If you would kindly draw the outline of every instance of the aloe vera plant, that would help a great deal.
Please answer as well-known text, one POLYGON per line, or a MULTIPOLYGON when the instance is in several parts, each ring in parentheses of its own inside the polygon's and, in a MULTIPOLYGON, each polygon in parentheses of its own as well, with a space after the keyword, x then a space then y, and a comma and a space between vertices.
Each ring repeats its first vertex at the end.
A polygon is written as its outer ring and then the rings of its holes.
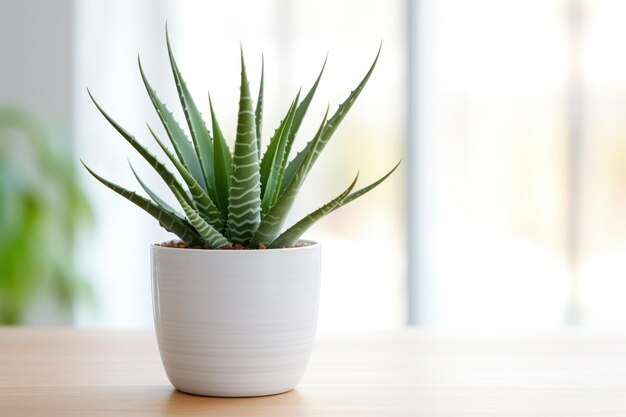
POLYGON ((148 80, 139 59, 139 70, 147 92, 173 148, 173 153, 149 125, 148 130, 175 168, 179 176, 170 171, 131 134, 121 126, 89 95, 100 112, 125 140, 137 151, 165 182, 182 208, 182 212, 170 206, 150 189, 133 169, 134 174, 149 198, 143 197, 101 177, 83 163, 88 171, 101 183, 143 209, 157 220, 161 226, 181 239, 189 246, 268 248, 288 247, 296 244, 304 232, 322 217, 363 195, 381 183, 398 167, 399 163, 380 179, 361 189, 353 191, 357 178, 339 195, 323 206, 309 214, 283 232, 283 225, 300 189, 316 160, 348 112, 370 78, 380 55, 380 48, 370 68, 357 86, 329 118, 327 110, 314 136, 290 162, 289 157, 293 143, 323 74, 325 62, 314 84, 302 99, 300 92, 291 103, 285 116, 271 137, 265 152, 261 152, 261 128, 263 120, 263 69, 255 107, 250 88, 242 48, 241 53, 241 78, 237 132, 232 153, 223 135, 209 95, 210 125, 209 131, 181 75, 166 30, 167 46, 171 68, 191 140, 158 96, 148 80))

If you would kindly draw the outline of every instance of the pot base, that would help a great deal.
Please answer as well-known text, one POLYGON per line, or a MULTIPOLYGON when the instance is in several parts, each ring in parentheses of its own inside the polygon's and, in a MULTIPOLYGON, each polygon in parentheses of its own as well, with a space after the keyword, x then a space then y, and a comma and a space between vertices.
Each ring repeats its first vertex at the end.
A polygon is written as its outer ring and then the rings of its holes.
POLYGON ((283 394, 293 391, 295 387, 285 390, 283 390, 276 392, 261 393, 249 394, 237 394, 227 393, 199 391, 188 390, 188 391, 175 387, 177 391, 189 395, 205 397, 216 398, 245 398, 268 397, 275 396, 283 394))

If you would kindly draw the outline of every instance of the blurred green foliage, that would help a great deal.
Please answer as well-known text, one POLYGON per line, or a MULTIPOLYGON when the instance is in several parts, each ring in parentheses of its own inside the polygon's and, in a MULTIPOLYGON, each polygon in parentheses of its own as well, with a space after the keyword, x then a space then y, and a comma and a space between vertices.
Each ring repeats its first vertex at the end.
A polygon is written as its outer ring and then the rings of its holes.
POLYGON ((77 229, 81 224, 89 224, 92 220, 91 210, 79 187, 75 176, 70 141, 67 137, 57 137, 40 119, 19 108, 0 108, 0 324, 23 324, 29 310, 37 300, 47 297, 63 310, 71 310, 74 303, 80 297, 91 299, 91 293, 87 284, 77 273, 73 256, 77 229))

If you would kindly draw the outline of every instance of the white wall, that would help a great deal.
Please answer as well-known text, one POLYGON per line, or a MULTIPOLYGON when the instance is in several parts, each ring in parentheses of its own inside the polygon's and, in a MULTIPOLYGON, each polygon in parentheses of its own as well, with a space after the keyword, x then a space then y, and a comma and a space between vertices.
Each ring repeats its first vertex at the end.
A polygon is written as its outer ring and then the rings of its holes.
POLYGON ((44 1, 40 0, 0 0, 0 49, 2 56, 0 67, 0 105, 10 103, 20 105, 46 118, 58 126, 69 128, 72 122, 73 106, 73 0, 44 1))

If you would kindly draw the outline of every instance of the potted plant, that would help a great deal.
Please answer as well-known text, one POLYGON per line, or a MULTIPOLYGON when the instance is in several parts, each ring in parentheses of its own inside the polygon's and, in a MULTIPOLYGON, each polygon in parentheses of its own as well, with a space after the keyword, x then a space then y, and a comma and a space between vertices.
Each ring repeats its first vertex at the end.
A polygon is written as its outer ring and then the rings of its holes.
POLYGON ((86 169, 103 184, 143 209, 180 240, 151 245, 154 320, 161 358, 170 381, 179 390, 194 394, 216 396, 257 396, 281 393, 293 389, 305 370, 315 336, 320 282, 320 243, 300 239, 303 233, 319 219, 368 192, 387 178, 398 165, 377 181, 354 192, 357 177, 343 192, 284 231, 283 224, 300 188, 319 155, 365 86, 376 64, 380 51, 363 79, 330 118, 327 112, 314 136, 290 162, 292 144, 319 83, 325 64, 312 87, 302 99, 298 93, 270 140, 265 152, 261 153, 261 129, 263 114, 263 69, 255 107, 252 99, 242 50, 241 55, 241 79, 237 133, 231 152, 221 130, 209 96, 211 131, 207 128, 177 66, 169 40, 166 35, 171 68, 190 135, 190 140, 152 88, 139 61, 139 70, 148 94, 168 136, 174 151, 148 126, 149 131, 173 165, 183 182, 127 131, 110 117, 89 93, 99 111, 132 147, 150 164, 166 183, 180 205, 182 212, 170 206, 136 177, 149 198, 143 197, 103 178, 85 165, 86 169))

